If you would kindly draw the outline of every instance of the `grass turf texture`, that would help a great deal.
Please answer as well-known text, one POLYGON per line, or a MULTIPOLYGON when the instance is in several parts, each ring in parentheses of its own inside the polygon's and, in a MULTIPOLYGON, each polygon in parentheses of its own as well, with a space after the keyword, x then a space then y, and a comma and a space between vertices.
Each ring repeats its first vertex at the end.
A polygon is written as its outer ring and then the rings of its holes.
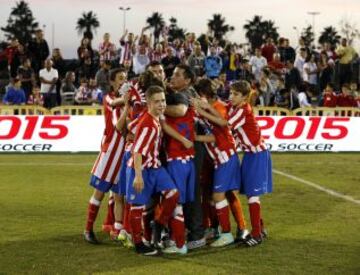
MULTIPOLYGON (((0 172, 1 176, 0 197, 0 273, 49 273, 72 274, 76 273, 137 274, 311 274, 360 274, 360 205, 336 198, 307 186, 274 173, 274 194, 262 197, 263 213, 270 238, 257 248, 231 247, 219 249, 206 248, 192 252, 185 256, 179 256, 148 258, 136 255, 133 251, 123 248, 109 241, 104 234, 98 232, 98 237, 103 240, 103 244, 98 246, 89 245, 82 240, 82 233, 85 223, 87 203, 92 192, 88 185, 89 171, 96 156, 76 154, 39 155, 33 154, 13 155, 0 155, 0 172)), ((273 154, 273 160, 275 169, 309 180, 360 200, 359 176, 360 154, 273 154)), ((102 210, 95 227, 99 231, 104 217, 107 203, 103 203, 102 210)), ((247 207, 242 195, 242 205, 247 214, 247 207)))

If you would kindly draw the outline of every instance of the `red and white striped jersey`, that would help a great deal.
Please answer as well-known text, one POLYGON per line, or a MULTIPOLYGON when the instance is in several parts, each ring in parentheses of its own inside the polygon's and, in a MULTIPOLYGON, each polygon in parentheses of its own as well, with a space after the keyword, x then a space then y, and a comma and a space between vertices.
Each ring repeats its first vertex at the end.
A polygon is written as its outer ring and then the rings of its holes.
POLYGON ((119 62, 120 64, 124 64, 126 62, 131 62, 132 60, 133 54, 132 50, 133 46, 133 44, 132 44, 127 41, 121 41, 120 39, 121 50, 121 54, 119 62))
POLYGON ((138 153, 142 155, 142 168, 157 168, 161 166, 161 163, 159 159, 159 156, 162 134, 160 122, 155 119, 149 112, 145 112, 141 117, 136 127, 136 131, 135 135, 134 142, 132 149, 132 156, 128 164, 129 166, 134 167, 134 153, 138 153))
POLYGON ((99 44, 100 61, 110 60, 108 61, 110 61, 114 59, 116 54, 116 49, 115 44, 111 43, 112 42, 106 43, 103 42, 99 44))
POLYGON ((104 97, 103 101, 105 113, 105 128, 104 133, 101 144, 101 150, 98 156, 92 169, 91 173, 102 180, 115 184, 117 183, 121 161, 123 156, 125 145, 125 139, 118 130, 117 131, 115 126, 117 121, 120 116, 120 107, 113 108, 110 103, 115 99, 114 93, 110 93, 104 97))
POLYGON ((238 146, 245 152, 250 152, 254 153, 266 150, 267 148, 261 135, 261 131, 259 126, 254 115, 250 104, 247 103, 239 107, 230 106, 229 111, 229 117, 228 121, 238 146))
MULTIPOLYGON (((235 142, 230 129, 227 125, 223 127, 213 123, 203 118, 201 120, 208 126, 211 132, 215 138, 215 142, 209 143, 205 143, 205 146, 211 158, 213 159, 215 167, 216 167, 220 164, 226 163, 232 155, 236 153, 235 142)), ((217 100, 212 106, 219 112, 224 119, 227 119, 227 108, 225 103, 219 100, 217 100)))

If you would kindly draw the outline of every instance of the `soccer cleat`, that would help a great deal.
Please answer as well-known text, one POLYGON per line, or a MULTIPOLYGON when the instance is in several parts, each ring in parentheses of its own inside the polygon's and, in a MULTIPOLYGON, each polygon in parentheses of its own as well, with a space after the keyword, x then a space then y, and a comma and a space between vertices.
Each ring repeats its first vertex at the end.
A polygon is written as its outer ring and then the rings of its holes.
POLYGON ((103 232, 110 233, 113 229, 113 225, 109 224, 103 224, 102 226, 102 230, 103 232))
POLYGON ((122 243, 126 240, 127 236, 127 233, 125 229, 121 229, 119 235, 117 236, 117 240, 121 242, 122 243))
POLYGON ((245 241, 245 244, 249 247, 257 246, 258 245, 262 243, 262 238, 260 237, 254 237, 250 235, 252 234, 250 234, 246 237, 245 241))
POLYGON ((159 255, 159 251, 156 249, 152 247, 145 246, 143 242, 139 242, 141 243, 135 245, 135 251, 139 254, 146 256, 155 256, 159 255))
POLYGON ((208 241, 212 240, 217 237, 218 234, 217 233, 215 228, 209 227, 211 228, 208 228, 206 229, 204 234, 206 241, 208 241))
POLYGON ((168 247, 161 251, 164 253, 169 254, 179 254, 183 255, 187 254, 188 250, 187 246, 185 244, 180 248, 179 249, 176 245, 168 247))
POLYGON ((267 238, 268 237, 268 233, 266 229, 264 228, 262 228, 261 232, 261 236, 263 240, 267 238))
POLYGON ((244 243, 246 239, 247 235, 249 235, 249 231, 246 229, 242 230, 238 228, 237 229, 236 236, 234 242, 237 243, 244 243))
POLYGON ((163 227, 161 224, 155 221, 154 221, 152 225, 152 240, 155 247, 159 248, 163 248, 161 242, 161 238, 163 227))
POLYGON ((203 247, 206 245, 206 241, 205 237, 198 240, 190 241, 187 244, 188 251, 189 250, 191 250, 203 247))
POLYGON ((212 247, 223 247, 233 243, 234 242, 234 238, 231 232, 227 232, 229 233, 222 233, 220 234, 218 239, 209 245, 212 247))
POLYGON ((84 231, 83 236, 85 241, 86 241, 91 244, 99 244, 99 242, 96 237, 93 231, 84 231))

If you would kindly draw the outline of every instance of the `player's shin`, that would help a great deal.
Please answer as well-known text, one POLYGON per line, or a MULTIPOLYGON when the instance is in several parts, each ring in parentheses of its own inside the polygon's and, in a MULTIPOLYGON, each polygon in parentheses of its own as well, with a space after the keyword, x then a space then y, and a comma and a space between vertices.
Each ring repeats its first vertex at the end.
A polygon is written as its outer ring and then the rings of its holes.
POLYGON ((171 239, 175 241, 176 245, 178 248, 182 248, 184 246, 185 242, 185 231, 184 218, 182 205, 177 205, 174 211, 173 216, 170 220, 169 222, 169 226, 171 231, 171 239))
POLYGON ((141 243, 142 243, 142 216, 145 206, 143 205, 132 205, 130 209, 130 219, 131 231, 132 239, 135 245, 141 243))
POLYGON ((248 198, 249 208, 250 217, 252 228, 251 235, 254 237, 261 237, 261 213, 260 200, 258 196, 253 196, 248 198))
POLYGON ((215 193, 214 196, 215 202, 216 200, 215 206, 218 219, 220 225, 222 230, 221 231, 222 233, 226 233, 230 232, 231 228, 230 224, 229 209, 227 200, 225 198, 222 200, 216 199, 217 196, 219 198, 220 193, 215 193))

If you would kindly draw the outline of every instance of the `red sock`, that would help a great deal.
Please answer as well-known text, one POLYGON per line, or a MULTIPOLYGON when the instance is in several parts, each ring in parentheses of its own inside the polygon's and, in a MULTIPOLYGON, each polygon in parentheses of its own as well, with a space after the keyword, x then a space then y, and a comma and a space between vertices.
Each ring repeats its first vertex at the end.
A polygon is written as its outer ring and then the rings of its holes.
POLYGON ((148 208, 150 209, 146 209, 143 213, 143 221, 144 233, 144 237, 147 241, 151 241, 152 233, 151 222, 154 218, 154 208, 148 208))
POLYGON ((252 228, 251 235, 254 237, 260 237, 261 235, 261 228, 260 203, 256 202, 254 203, 250 203, 249 206, 250 217, 252 228))
POLYGON ((246 228, 246 224, 242 208, 240 200, 232 191, 230 191, 226 193, 226 197, 229 203, 232 214, 237 224, 237 227, 242 230, 243 230, 246 228))
POLYGON ((182 207, 183 206, 179 205, 175 208, 174 213, 174 217, 170 218, 169 225, 169 226, 171 230, 171 238, 175 241, 176 245, 178 248, 182 248, 184 246, 185 242, 185 229, 183 212, 182 207))
POLYGON ((216 209, 215 204, 216 203, 212 202, 210 204, 210 227, 215 228, 219 225, 219 222, 216 209))
POLYGON ((93 226, 97 216, 100 206, 100 202, 93 198, 91 198, 91 199, 88 206, 87 216, 86 231, 93 231, 93 226))
POLYGON ((130 219, 131 231, 132 237, 134 244, 137 244, 142 242, 142 215, 144 207, 145 206, 131 206, 130 211, 130 219))
POLYGON ((157 218, 156 221, 162 225, 167 225, 171 216, 172 216, 174 210, 176 206, 178 201, 179 193, 175 190, 169 190, 171 191, 167 191, 163 194, 164 198, 161 204, 162 208, 160 214, 157 218))
POLYGON ((114 201, 113 196, 110 196, 108 201, 108 205, 107 214, 105 221, 104 220, 103 225, 113 225, 115 221, 114 214, 114 201))
POLYGON ((231 228, 230 224, 229 211, 228 203, 226 199, 222 201, 217 203, 216 202, 215 208, 216 206, 216 211, 219 222, 222 229, 222 233, 226 233, 230 232, 231 228))
POLYGON ((129 215, 130 209, 130 205, 129 203, 125 203, 123 218, 123 225, 126 232, 130 233, 131 230, 130 229, 129 215))

